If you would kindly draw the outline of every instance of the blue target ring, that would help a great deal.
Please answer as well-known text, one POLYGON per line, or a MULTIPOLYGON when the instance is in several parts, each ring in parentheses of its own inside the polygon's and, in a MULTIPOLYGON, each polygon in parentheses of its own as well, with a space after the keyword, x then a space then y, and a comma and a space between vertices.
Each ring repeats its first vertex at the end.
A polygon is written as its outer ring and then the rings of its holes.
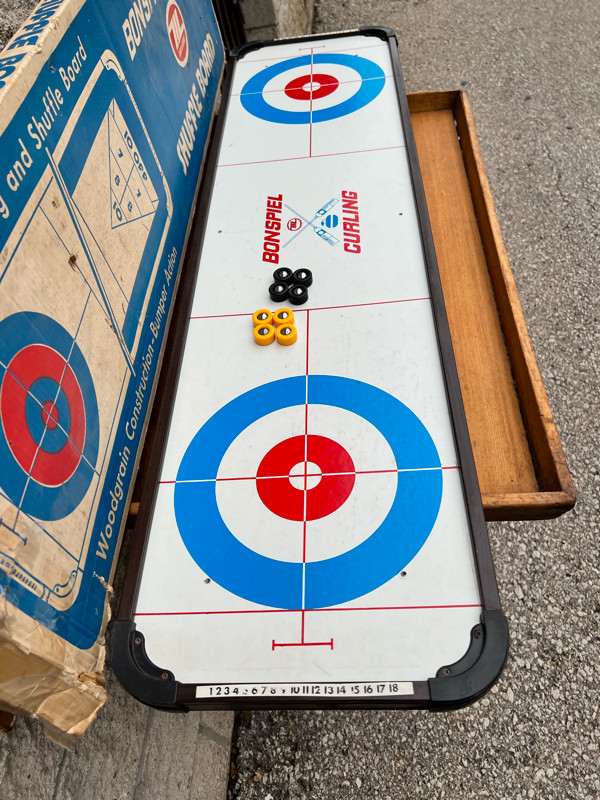
POLYGON ((415 557, 429 536, 440 509, 443 481, 440 460, 431 436, 416 415, 395 397, 369 384, 341 377, 314 375, 282 379, 257 387, 232 400, 213 415, 196 434, 180 463, 174 495, 175 514, 180 534, 189 554, 208 576, 232 593, 258 604, 284 609, 319 608, 337 605, 367 594, 393 578, 415 557), (215 481, 221 461, 232 442, 253 422, 279 409, 305 405, 308 379, 308 403, 338 407, 356 413, 374 425, 386 439, 394 455, 399 472, 396 494, 388 515, 376 531, 354 548, 334 557, 305 564, 278 560, 257 553, 240 542, 226 525, 219 512, 215 481))
POLYGON ((331 53, 309 55, 292 58, 266 68, 248 80, 241 91, 240 99, 243 106, 250 114, 268 122, 288 124, 307 124, 333 120, 352 113, 367 105, 379 95, 385 85, 385 74, 379 65, 367 59, 355 55, 331 53), (360 84, 354 95, 333 106, 302 111, 291 111, 274 107, 265 100, 264 91, 269 81, 286 71, 299 67, 309 67, 323 64, 334 64, 352 68, 361 78, 360 84))
POLYGON ((37 312, 19 312, 0 320, 0 490, 17 508, 36 518, 51 521, 66 517, 81 503, 94 477, 99 447, 99 418, 96 394, 90 370, 80 349, 69 332, 53 319, 37 312), (52 355, 53 365, 62 364, 58 374, 49 374, 48 363, 35 361, 36 354, 46 352, 52 355), (23 467, 23 457, 33 447, 36 455, 28 470, 23 467), (44 461, 44 470, 37 470, 41 457, 44 461), (74 418, 78 420, 78 430, 73 429, 74 418), (66 476, 54 479, 53 474, 66 476))

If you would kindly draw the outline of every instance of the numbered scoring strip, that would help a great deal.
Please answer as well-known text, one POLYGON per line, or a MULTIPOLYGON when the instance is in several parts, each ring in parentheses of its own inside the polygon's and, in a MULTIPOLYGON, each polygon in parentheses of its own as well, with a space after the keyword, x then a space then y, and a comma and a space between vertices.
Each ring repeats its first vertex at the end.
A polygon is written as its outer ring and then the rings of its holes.
POLYGON ((301 683, 267 684, 246 683, 242 684, 205 684, 196 686, 196 698, 251 697, 279 698, 283 697, 299 699, 317 697, 361 697, 412 696, 414 691, 412 682, 385 682, 331 683, 301 683))

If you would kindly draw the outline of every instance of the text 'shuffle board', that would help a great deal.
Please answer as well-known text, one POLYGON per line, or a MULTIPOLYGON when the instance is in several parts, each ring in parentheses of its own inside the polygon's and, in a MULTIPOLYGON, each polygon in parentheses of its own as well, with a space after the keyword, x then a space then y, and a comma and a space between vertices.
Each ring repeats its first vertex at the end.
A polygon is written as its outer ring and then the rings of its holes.
POLYGON ((244 48, 231 61, 213 156, 212 183, 204 191, 208 209, 195 285, 192 279, 176 338, 182 349, 181 365, 171 362, 172 414, 162 458, 155 458, 137 532, 138 542, 112 638, 112 663, 123 684, 142 701, 161 707, 456 707, 473 701, 494 684, 509 649, 507 626, 501 610, 462 405, 394 37, 386 28, 244 48), (268 295, 274 269, 311 270, 308 302, 291 305, 297 339, 292 345, 257 346, 253 333, 252 313, 282 308, 268 295))

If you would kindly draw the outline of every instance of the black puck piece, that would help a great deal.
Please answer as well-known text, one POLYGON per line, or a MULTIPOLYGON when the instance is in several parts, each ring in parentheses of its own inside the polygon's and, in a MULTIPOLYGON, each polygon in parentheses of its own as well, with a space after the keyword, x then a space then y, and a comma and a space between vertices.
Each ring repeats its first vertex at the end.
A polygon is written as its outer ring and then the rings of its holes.
POLYGON ((302 268, 297 270, 293 273, 293 279, 294 283, 309 287, 313 281, 312 272, 307 269, 302 268))
POLYGON ((269 294, 271 299, 275 302, 282 302, 288 298, 289 290, 289 286, 282 282, 274 282, 269 288, 269 294))
POLYGON ((295 284, 290 287, 289 292, 289 301, 291 304, 298 305, 304 304, 308 299, 308 291, 307 287, 301 285, 295 284))
POLYGON ((280 267, 274 271, 273 276, 274 281, 278 283, 286 283, 288 284, 292 282, 292 270, 288 268, 284 267, 280 267))

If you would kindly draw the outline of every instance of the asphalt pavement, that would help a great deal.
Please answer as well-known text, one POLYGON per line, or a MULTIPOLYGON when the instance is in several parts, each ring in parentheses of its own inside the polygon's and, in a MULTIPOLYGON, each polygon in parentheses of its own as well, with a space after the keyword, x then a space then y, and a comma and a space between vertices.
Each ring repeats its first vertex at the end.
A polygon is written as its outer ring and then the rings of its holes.
POLYGON ((439 0, 319 0, 314 29, 320 33, 374 24, 395 28, 408 91, 463 88, 469 95, 497 210, 538 360, 578 493, 576 509, 555 521, 489 524, 489 530, 503 604, 511 626, 512 652, 504 675, 488 696, 469 708, 451 713, 407 712, 255 712, 240 716, 236 736, 235 777, 230 786, 231 800, 322 800, 418 798, 464 800, 475 798, 594 800, 600 796, 598 666, 600 662, 599 437, 600 253, 599 242, 600 8, 597 1, 439 0))

